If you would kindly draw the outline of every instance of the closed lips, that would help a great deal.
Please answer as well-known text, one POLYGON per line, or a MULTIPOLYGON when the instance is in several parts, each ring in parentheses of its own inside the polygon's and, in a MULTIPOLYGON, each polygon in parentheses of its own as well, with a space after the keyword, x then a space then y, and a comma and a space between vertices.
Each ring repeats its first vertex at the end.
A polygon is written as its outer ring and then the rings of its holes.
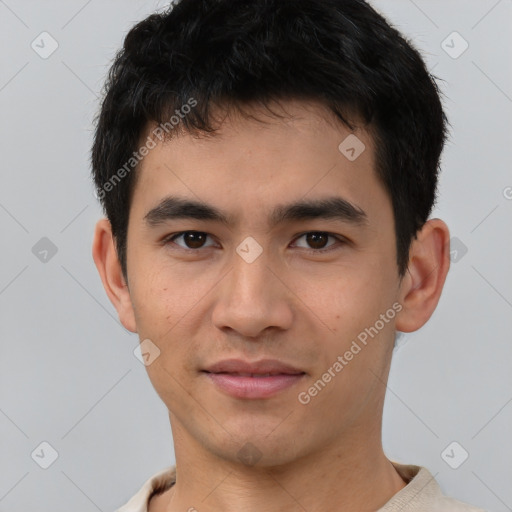
POLYGON ((278 375, 297 375, 304 374, 304 372, 292 373, 283 373, 279 372, 267 373, 252 373, 230 372, 206 372, 209 373, 224 374, 228 375, 244 377, 268 377, 278 375))
POLYGON ((269 359, 265 359, 253 362, 245 361, 241 359, 226 359, 218 362, 202 370, 208 373, 227 374, 238 376, 259 377, 267 377, 275 375, 298 375, 306 373, 297 368, 277 360, 269 359))

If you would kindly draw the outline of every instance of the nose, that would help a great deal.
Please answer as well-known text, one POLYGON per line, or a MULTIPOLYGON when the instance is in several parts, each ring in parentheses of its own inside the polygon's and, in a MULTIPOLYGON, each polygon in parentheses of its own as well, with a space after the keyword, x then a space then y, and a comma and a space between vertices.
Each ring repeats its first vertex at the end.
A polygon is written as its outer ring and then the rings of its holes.
POLYGON ((235 253, 232 259, 233 263, 232 269, 216 288, 216 301, 212 313, 213 324, 218 328, 225 331, 231 330, 246 338, 257 338, 262 336, 267 329, 287 330, 291 327, 293 319, 293 294, 285 282, 285 278, 276 266, 272 266, 265 250, 256 260, 249 263, 235 253))

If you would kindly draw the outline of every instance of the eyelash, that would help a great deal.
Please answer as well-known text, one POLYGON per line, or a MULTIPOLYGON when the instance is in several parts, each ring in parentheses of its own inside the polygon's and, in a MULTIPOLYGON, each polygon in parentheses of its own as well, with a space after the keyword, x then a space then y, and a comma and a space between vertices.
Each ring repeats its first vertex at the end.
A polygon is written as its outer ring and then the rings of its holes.
MULTIPOLYGON (((297 236, 294 240, 295 241, 309 234, 322 234, 337 240, 339 244, 333 244, 327 248, 323 249, 317 249, 299 248, 309 253, 318 254, 324 254, 337 249, 341 245, 346 245, 348 241, 336 235, 322 231, 308 231, 297 236)), ((208 233, 194 230, 189 230, 171 234, 162 240, 162 245, 167 245, 174 242, 174 240, 188 233, 195 233, 204 234, 211 237, 208 233)), ((178 249, 189 253, 196 253, 205 248, 203 247, 196 249, 192 249, 179 246, 178 249)))

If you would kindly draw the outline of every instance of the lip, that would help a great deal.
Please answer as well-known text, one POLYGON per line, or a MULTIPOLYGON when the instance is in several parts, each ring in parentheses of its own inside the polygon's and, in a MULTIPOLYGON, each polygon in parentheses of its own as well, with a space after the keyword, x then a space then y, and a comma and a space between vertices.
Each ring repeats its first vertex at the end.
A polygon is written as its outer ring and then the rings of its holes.
POLYGON ((264 359, 253 362, 249 362, 239 359, 225 359, 227 360, 222 360, 206 368, 203 370, 212 373, 240 373, 263 374, 269 373, 280 374, 295 374, 304 373, 303 371, 290 365, 286 364, 274 359, 264 359))
POLYGON ((251 363, 238 359, 229 359, 213 364, 203 371, 210 380, 222 391, 235 398, 256 399, 268 398, 298 383, 307 373, 292 366, 273 359, 265 359, 251 363))

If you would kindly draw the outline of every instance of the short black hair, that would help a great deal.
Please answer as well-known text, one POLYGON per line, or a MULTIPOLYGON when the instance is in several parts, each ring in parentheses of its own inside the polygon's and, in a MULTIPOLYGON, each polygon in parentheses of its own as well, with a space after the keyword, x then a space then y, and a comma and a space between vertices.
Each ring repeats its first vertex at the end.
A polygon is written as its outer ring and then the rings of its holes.
POLYGON ((111 224, 117 252, 123 273, 127 277, 126 249, 129 214, 138 163, 144 151, 142 139, 152 124, 164 124, 164 138, 172 138, 174 126, 187 133, 213 135, 216 130, 213 113, 214 108, 243 110, 248 105, 268 106, 273 101, 297 99, 320 102, 352 131, 360 119, 375 143, 376 172, 390 197, 394 214, 398 272, 402 277, 407 269, 411 242, 428 218, 436 201, 440 157, 447 134, 447 121, 441 102, 441 92, 417 49, 377 11, 364 0, 181 0, 139 22, 126 35, 123 46, 116 55, 106 80, 101 108, 97 117, 91 157, 94 183, 105 213, 111 224))

